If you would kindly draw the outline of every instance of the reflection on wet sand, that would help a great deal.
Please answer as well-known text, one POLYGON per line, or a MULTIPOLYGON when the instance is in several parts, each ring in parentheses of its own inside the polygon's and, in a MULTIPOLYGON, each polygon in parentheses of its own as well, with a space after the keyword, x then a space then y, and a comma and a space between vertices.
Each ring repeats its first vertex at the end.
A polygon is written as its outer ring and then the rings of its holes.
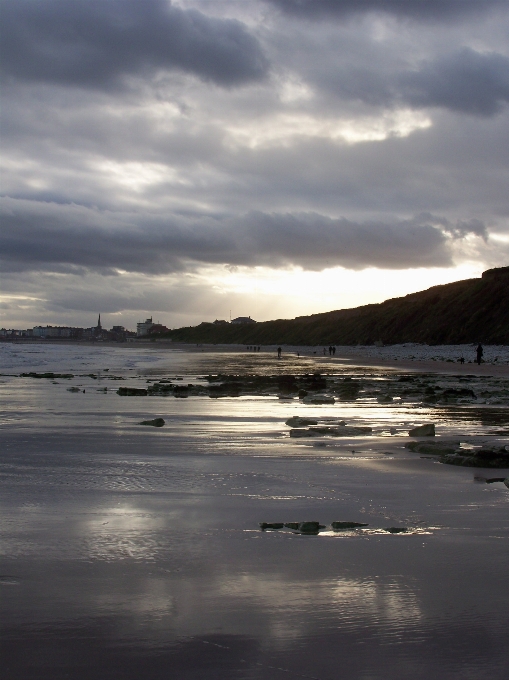
MULTIPOLYGON (((61 370, 76 376, 60 381, 19 376, 27 367, 1 379, 0 398, 2 417, 1 570, 3 669, 5 679, 47 680, 66 678, 252 680, 291 678, 384 680, 388 678, 500 680, 508 675, 506 589, 509 490, 502 482, 509 470, 485 470, 443 465, 437 457, 408 450, 410 428, 433 421, 437 435, 417 441, 457 441, 464 447, 507 443, 507 381, 480 377, 466 386, 457 376, 415 375, 328 364, 309 357, 299 362, 297 375, 327 374, 319 390, 334 395, 334 404, 308 404, 298 397, 279 399, 276 389, 211 399, 206 393, 180 398, 169 396, 120 397, 115 382, 98 376, 97 357, 62 347, 61 370), (260 522, 300 523, 312 520, 325 527, 314 534, 291 529, 260 531, 260 522), (304 417, 323 429, 309 438, 291 438, 289 432, 304 417), (140 427, 142 419, 164 417, 163 428, 140 427), (371 432, 356 435, 334 428, 371 427, 371 432), (360 526, 333 529, 333 522, 353 522, 360 526), (360 385, 358 391, 343 386, 352 380, 360 385)), ((298 364, 294 357, 275 370, 273 357, 201 354, 172 356, 128 355, 124 366, 117 350, 102 350, 99 361, 136 388, 160 380, 209 388, 205 375, 288 375, 298 364)), ((289 392, 296 382, 284 379, 289 392)))

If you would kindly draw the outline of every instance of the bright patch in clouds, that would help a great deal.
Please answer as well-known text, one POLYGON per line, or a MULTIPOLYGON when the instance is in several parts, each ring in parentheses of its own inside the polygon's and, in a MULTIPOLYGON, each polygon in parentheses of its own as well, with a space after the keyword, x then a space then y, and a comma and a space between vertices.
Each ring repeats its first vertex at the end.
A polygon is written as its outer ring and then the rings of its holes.
POLYGON ((384 113, 380 118, 360 117, 356 119, 327 119, 303 114, 291 113, 270 117, 262 121, 245 122, 240 125, 226 128, 232 147, 245 146, 251 149, 285 146, 290 147, 297 137, 313 137, 334 142, 345 142, 351 144, 374 141, 382 141, 390 137, 405 137, 417 130, 426 129, 433 124, 428 116, 409 110, 402 110, 394 112, 384 113))

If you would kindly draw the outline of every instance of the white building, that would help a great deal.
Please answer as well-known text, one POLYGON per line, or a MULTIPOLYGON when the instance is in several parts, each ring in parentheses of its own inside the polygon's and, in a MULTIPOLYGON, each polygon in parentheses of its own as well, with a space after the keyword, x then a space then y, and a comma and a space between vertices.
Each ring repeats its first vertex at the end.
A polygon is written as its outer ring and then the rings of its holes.
POLYGON ((65 337, 67 338, 71 336, 71 328, 67 327, 37 326, 32 329, 32 335, 35 337, 65 337))
POLYGON ((149 330, 155 325, 153 322, 152 317, 143 322, 138 322, 137 325, 137 335, 138 337, 145 336, 147 335, 149 330))

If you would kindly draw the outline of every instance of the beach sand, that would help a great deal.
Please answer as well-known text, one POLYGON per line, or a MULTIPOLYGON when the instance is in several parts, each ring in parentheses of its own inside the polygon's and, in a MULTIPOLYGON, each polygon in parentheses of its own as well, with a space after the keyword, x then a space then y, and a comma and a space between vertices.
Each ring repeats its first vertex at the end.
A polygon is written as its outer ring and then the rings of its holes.
POLYGON ((407 362, 369 357, 286 356, 279 365, 270 352, 182 351, 160 347, 32 347, 11 349, 0 384, 1 512, 2 677, 8 680, 174 678, 178 680, 381 679, 501 680, 509 675, 506 600, 509 527, 509 489, 501 482, 487 484, 482 477, 509 477, 509 471, 449 466, 407 450, 408 430, 417 423, 435 422, 439 438, 508 444, 509 408, 501 403, 426 405, 416 402, 380 404, 371 398, 325 405, 309 405, 267 394, 224 398, 118 397, 116 387, 179 377, 182 383, 199 384, 205 372, 247 372, 333 371, 374 383, 414 370, 452 381, 451 375, 476 375, 476 389, 507 389, 507 367, 407 362), (372 436, 291 440, 285 420, 296 415, 374 427, 372 436), (327 527, 317 535, 303 535, 288 529, 261 532, 258 523, 318 521, 327 527), (73 379, 19 378, 21 372, 57 370, 73 372, 73 379), (332 521, 355 521, 369 526, 338 532, 330 530, 332 521), (145 418, 164 417, 165 427, 155 429, 137 424, 145 418), (391 527, 407 528, 405 533, 389 533, 391 527))

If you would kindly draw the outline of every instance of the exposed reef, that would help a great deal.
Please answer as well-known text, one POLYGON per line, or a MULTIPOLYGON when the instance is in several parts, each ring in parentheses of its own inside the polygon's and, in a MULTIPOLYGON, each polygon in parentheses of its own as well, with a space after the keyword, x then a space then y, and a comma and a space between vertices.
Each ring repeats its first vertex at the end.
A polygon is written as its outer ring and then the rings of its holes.
POLYGON ((203 376, 198 382, 186 384, 176 384, 177 379, 153 381, 141 392, 136 393, 132 387, 120 388, 117 394, 132 396, 152 396, 175 397, 207 396, 211 398, 231 398, 252 395, 299 399, 302 403, 312 405, 329 405, 359 401, 390 405, 409 404, 432 406, 496 404, 509 407, 509 380, 502 378, 481 378, 471 375, 403 374, 389 373, 378 375, 359 372, 355 377, 338 374, 274 374, 270 375, 248 374, 244 375, 222 374, 203 376))
POLYGON ((486 445, 477 447, 472 446, 468 448, 462 447, 459 441, 428 442, 412 441, 405 446, 413 452, 437 456, 440 461, 445 464, 469 467, 492 468, 505 468, 509 469, 509 446, 501 446, 497 445, 489 446, 486 445))

